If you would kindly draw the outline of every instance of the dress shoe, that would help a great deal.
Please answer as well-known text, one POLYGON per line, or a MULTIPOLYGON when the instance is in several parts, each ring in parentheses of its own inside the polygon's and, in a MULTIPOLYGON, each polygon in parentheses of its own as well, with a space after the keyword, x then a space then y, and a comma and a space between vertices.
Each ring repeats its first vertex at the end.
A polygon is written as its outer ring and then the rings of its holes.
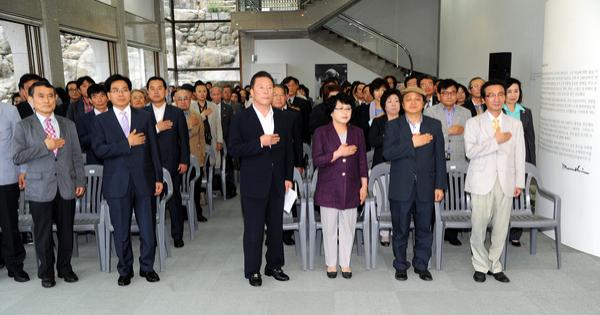
POLYGON ((451 245, 456 246, 461 246, 462 244, 462 243, 458 238, 452 237, 454 238, 449 238, 445 237, 444 240, 449 242, 451 245))
POLYGON ((119 276, 118 281, 118 285, 121 286, 126 286, 130 284, 132 279, 134 275, 133 272, 130 273, 124 276, 119 276))
POLYGON ((28 274, 23 270, 20 270, 16 272, 8 272, 8 276, 14 279, 14 281, 19 282, 26 282, 30 280, 30 278, 28 274))
POLYGON ((486 281, 486 275, 484 273, 476 271, 473 276, 474 281, 479 282, 481 283, 486 281))
POLYGON ((381 246, 385 247, 389 247, 390 243, 389 241, 380 241, 381 246))
POLYGON ((327 271, 326 273, 328 278, 333 279, 337 277, 337 271, 327 271))
POLYGON ((201 222, 207 222, 207 218, 202 215, 201 215, 199 216, 198 217, 198 221, 201 222))
POLYGON ((184 241, 181 239, 175 239, 174 242, 174 247, 176 248, 180 248, 184 246, 184 241))
POLYGON ((58 277, 61 278, 63 278, 65 282, 69 283, 73 283, 78 281, 79 280, 77 275, 72 271, 69 271, 65 273, 58 273, 58 277))
POLYGON ((157 273, 153 270, 151 271, 140 271, 140 276, 144 278, 149 282, 156 282, 160 281, 160 279, 157 273))
POLYGON ((406 270, 397 270, 395 273, 395 279, 401 281, 406 281, 408 279, 406 270))
POLYGON ((295 245, 295 241, 291 235, 286 236, 284 235, 283 239, 283 243, 286 245, 291 246, 295 245))
POLYGON ((347 271, 347 272, 342 271, 342 277, 346 279, 351 279, 352 277, 352 273, 351 271, 347 271))
POLYGON ((55 286, 56 284, 56 282, 54 278, 44 278, 46 279, 42 279, 41 282, 42 287, 46 288, 50 288, 55 286))
POLYGON ((279 281, 287 281, 289 280, 289 276, 284 273, 282 269, 278 268, 274 268, 276 269, 269 270, 265 270, 265 275, 267 276, 271 276, 275 279, 279 281))
POLYGON ((253 273, 249 279, 248 278, 250 286, 258 287, 262 285, 262 279, 260 274, 258 273, 253 273))
POLYGON ((496 280, 500 282, 507 283, 511 281, 509 279, 503 272, 493 273, 490 271, 488 271, 488 275, 492 275, 495 279, 496 280))
POLYGON ((510 242, 512 246, 517 247, 521 247, 522 244, 521 244, 520 240, 511 240, 510 242))
POLYGON ((414 272, 419 275, 419 278, 425 281, 432 281, 433 279, 432 275, 431 275, 430 271, 426 270, 421 270, 416 268, 415 267, 414 272))
POLYGON ((237 192, 233 191, 234 192, 229 193, 226 195, 226 199, 231 199, 236 197, 237 196, 237 192))

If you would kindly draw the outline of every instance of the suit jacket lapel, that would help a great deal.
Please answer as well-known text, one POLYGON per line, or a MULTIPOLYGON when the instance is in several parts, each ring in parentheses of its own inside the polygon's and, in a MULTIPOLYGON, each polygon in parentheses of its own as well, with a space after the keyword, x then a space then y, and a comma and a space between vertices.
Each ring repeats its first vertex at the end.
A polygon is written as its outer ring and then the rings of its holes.
MULTIPOLYGON (((123 132, 118 118, 117 117, 116 113, 113 108, 110 108, 109 110, 110 112, 110 116, 113 118, 109 119, 113 122, 113 127, 114 129, 119 131, 120 136, 126 139, 127 138, 123 132)), ((130 131, 133 131, 133 110, 132 108, 132 113, 130 131)))

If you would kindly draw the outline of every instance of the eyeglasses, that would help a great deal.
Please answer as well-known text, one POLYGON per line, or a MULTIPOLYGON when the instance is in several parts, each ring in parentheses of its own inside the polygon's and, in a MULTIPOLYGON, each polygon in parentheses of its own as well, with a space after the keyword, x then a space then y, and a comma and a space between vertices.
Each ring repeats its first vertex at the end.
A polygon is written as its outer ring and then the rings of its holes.
POLYGON ((127 88, 124 88, 120 89, 112 89, 111 88, 110 93, 118 94, 119 93, 128 93, 129 91, 129 89, 127 88))
POLYGON ((491 94, 486 94, 486 96, 484 97, 492 99, 498 97, 505 97, 505 93, 501 92, 503 93, 491 94))
POLYGON ((187 101, 191 99, 188 97, 179 97, 175 99, 178 101, 187 101))
POLYGON ((335 110, 339 111, 343 111, 350 112, 352 111, 352 108, 340 107, 336 107, 335 110))
POLYGON ((442 91, 440 94, 444 96, 453 96, 457 94, 457 92, 455 91, 442 91))

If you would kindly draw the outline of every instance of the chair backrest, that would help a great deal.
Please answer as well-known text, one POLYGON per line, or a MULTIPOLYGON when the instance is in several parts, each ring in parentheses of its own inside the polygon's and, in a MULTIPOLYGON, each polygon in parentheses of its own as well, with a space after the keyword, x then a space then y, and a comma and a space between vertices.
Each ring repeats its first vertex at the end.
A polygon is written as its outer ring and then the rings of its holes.
POLYGON ((448 187, 444 195, 444 199, 441 205, 441 212, 458 211, 471 211, 470 202, 470 195, 465 190, 465 184, 468 167, 467 162, 453 161, 447 161, 446 164, 448 183, 448 187))
POLYGON ((367 151, 367 155, 368 169, 371 169, 373 163, 374 153, 374 149, 367 151))
POLYGON ((312 174, 311 178, 309 179, 311 180, 309 186, 308 196, 310 197, 314 197, 314 192, 315 194, 318 178, 318 169, 315 169, 312 174))
POLYGON ((305 143, 303 143, 303 150, 304 154, 303 158, 306 166, 305 173, 305 178, 310 179, 311 179, 314 171, 314 166, 312 156, 312 149, 310 145, 305 143))
POLYGON ((369 196, 375 200, 376 213, 377 219, 382 215, 390 212, 388 199, 390 176, 390 172, 391 166, 387 161, 386 163, 381 163, 372 168, 371 171, 368 184, 368 192, 369 196))
POLYGON ((156 203, 158 208, 157 214, 157 218, 160 222, 164 222, 166 209, 166 204, 172 196, 174 187, 173 186, 171 177, 169 171, 162 167, 163 179, 163 191, 160 195, 156 197, 156 203))
POLYGON ((512 211, 525 211, 532 212, 531 197, 531 190, 530 187, 533 180, 536 184, 536 185, 540 186, 540 182, 539 171, 536 166, 530 163, 526 163, 525 187, 519 197, 513 199, 513 206, 512 211))
POLYGON ((103 199, 102 192, 103 170, 103 165, 84 165, 84 171, 86 178, 86 190, 84 195, 79 202, 76 209, 76 213, 90 213, 99 214, 101 207, 101 203, 103 199))
POLYGON ((214 169, 214 165, 211 164, 211 160, 215 160, 215 153, 213 149, 209 146, 206 147, 205 163, 204 167, 205 175, 203 178, 203 183, 206 179, 207 183, 207 184, 212 185, 212 181, 214 169))
MULTIPOLYGON (((293 178, 293 189, 296 190, 297 196, 295 203, 297 205, 301 205, 302 200, 305 200, 306 194, 304 185, 304 181, 298 169, 294 167, 293 178)), ((291 212, 289 213, 283 210, 284 223, 289 222, 293 222, 293 217, 291 212)), ((302 219, 299 212, 298 214, 299 219, 302 219)), ((298 209, 301 210, 303 209, 298 209)))
POLYGON ((201 170, 198 159, 194 155, 190 155, 190 164, 188 169, 186 173, 182 175, 181 192, 188 193, 193 191, 192 189, 195 183, 200 177, 200 170, 201 170), (192 178, 192 173, 194 175, 192 178))

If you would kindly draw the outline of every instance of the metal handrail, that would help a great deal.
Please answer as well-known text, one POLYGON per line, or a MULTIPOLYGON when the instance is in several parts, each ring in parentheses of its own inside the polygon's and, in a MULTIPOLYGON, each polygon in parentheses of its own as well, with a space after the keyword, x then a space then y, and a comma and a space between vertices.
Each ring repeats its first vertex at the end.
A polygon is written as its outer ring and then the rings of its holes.
MULTIPOLYGON (((410 70, 412 74, 413 70, 413 62, 412 57, 409 51, 403 44, 396 40, 365 24, 360 21, 353 18, 342 13, 336 16, 345 21, 356 25, 363 29, 372 34, 396 45, 404 51, 407 55, 409 59, 410 65, 410 70)), ((399 58, 398 54, 396 57, 396 66, 399 66, 399 58)))

